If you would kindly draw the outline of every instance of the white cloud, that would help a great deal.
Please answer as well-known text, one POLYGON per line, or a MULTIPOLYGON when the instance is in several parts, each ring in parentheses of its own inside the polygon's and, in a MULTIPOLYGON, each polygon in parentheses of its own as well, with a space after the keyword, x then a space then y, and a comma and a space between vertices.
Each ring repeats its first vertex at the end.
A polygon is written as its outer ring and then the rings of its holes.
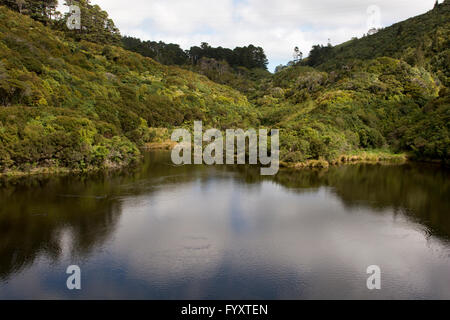
POLYGON ((153 40, 178 43, 185 49, 205 41, 215 46, 233 47, 252 44, 264 47, 272 68, 279 63, 285 63, 291 59, 293 48, 298 45, 306 55, 313 44, 326 44, 329 38, 333 44, 341 43, 355 36, 360 36, 368 31, 368 25, 372 24, 366 9, 374 5, 380 8, 379 24, 386 26, 425 12, 433 7, 434 0, 311 0, 164 0, 92 0, 93 4, 98 4, 109 13, 123 34, 136 36, 146 40, 153 40))

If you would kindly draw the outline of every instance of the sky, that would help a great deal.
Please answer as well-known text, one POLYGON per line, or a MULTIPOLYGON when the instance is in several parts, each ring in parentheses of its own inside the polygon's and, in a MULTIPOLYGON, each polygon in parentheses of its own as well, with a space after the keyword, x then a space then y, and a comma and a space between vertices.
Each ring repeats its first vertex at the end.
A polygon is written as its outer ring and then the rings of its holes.
MULTIPOLYGON (((436 0, 275 0, 129 0, 92 0, 92 4, 97 4, 106 10, 124 35, 138 37, 144 40, 161 41, 179 44, 184 50, 206 41, 211 45, 231 48, 251 44, 263 47, 269 60, 269 70, 273 71, 278 64, 285 64, 292 59, 294 46, 298 46, 306 56, 313 45, 330 43, 336 45, 356 37, 360 37, 372 27, 385 27, 414 16, 424 13, 433 8, 436 0)), ((61 8, 62 13, 66 10, 61 8)))

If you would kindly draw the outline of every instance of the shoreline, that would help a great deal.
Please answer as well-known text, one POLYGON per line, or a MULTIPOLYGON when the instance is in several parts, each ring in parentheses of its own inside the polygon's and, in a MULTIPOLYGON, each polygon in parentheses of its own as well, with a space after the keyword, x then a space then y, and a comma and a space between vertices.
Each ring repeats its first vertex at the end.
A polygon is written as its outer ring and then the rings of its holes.
POLYGON ((148 151, 155 151, 162 150, 169 151, 173 149, 177 144, 178 143, 171 140, 167 140, 167 141, 160 142, 146 143, 144 147, 143 146, 143 150, 148 151))
POLYGON ((366 163, 369 164, 383 164, 387 165, 392 164, 404 164, 408 162, 417 162, 412 160, 405 154, 395 154, 387 152, 367 151, 363 151, 353 154, 347 155, 343 155, 339 156, 336 160, 326 161, 328 160, 309 160, 302 162, 297 162, 293 163, 280 161, 280 168, 295 169, 304 169, 321 168, 325 169, 330 167, 334 167, 346 165, 353 165, 366 163))
MULTIPOLYGON (((332 167, 336 167, 348 165, 367 164, 373 164, 390 165, 395 164, 402 165, 408 163, 419 163, 426 164, 443 165, 443 162, 438 160, 416 160, 412 159, 406 154, 394 154, 386 152, 364 151, 363 152, 349 155, 342 155, 336 160, 331 161, 323 160, 308 160, 304 162, 296 162, 296 163, 280 161, 280 169, 292 169, 296 170, 305 169, 326 169, 332 167)), ((115 171, 129 167, 135 164, 139 164, 140 159, 132 163, 109 165, 101 167, 95 167, 84 169, 73 169, 62 167, 38 167, 26 171, 20 170, 11 170, 6 172, 0 173, 0 179, 31 177, 41 175, 45 176, 79 174, 115 171)), ((176 143, 169 141, 153 143, 147 144, 141 149, 148 152, 153 151, 169 151, 176 143)))
MULTIPOLYGON (((65 167, 37 167, 27 170, 22 170, 12 169, 5 172, 0 172, 0 179, 29 177, 41 175, 66 175, 70 174, 93 173, 100 171, 113 171, 123 169, 131 166, 135 163, 139 163, 142 155, 135 161, 130 163, 122 164, 107 164, 101 167, 92 167, 84 169, 72 169, 65 167)), ((168 151, 176 145, 176 143, 169 140, 169 141, 158 142, 152 143, 148 143, 140 150, 147 151, 168 151)))
POLYGON ((106 172, 115 171, 129 167, 130 167, 134 164, 139 163, 140 159, 133 162, 121 164, 107 164, 101 167, 91 167, 84 169, 72 169, 65 167, 36 167, 26 171, 22 170, 12 170, 5 172, 0 173, 0 179, 31 177, 42 175, 43 176, 52 176, 78 174, 86 174, 100 172, 106 172))

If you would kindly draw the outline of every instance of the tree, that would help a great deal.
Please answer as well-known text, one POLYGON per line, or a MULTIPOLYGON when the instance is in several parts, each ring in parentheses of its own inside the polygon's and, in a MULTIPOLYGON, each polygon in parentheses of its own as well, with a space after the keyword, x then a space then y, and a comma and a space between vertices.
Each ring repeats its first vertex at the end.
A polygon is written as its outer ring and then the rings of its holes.
POLYGON ((133 51, 138 53, 146 57, 152 58, 161 63, 167 65, 182 65, 187 64, 189 58, 187 53, 177 44, 167 44, 161 41, 160 42, 150 41, 142 41, 139 39, 126 36, 122 38, 122 44, 125 49, 133 51))
POLYGON ((215 48, 211 47, 209 44, 204 42, 200 47, 197 46, 191 47, 188 53, 189 58, 192 64, 195 65, 203 58, 211 58, 220 61, 225 60, 231 67, 244 67, 250 69, 258 68, 267 70, 268 61, 263 49, 260 47, 255 47, 253 44, 246 47, 237 47, 233 50, 221 47, 215 48))
POLYGON ((0 5, 4 5, 8 7, 13 10, 17 11, 24 14, 30 15, 32 18, 45 24, 49 23, 56 10, 58 4, 58 0, 0 0, 0 5))
POLYGON ((26 3, 27 14, 29 14, 32 18, 45 24, 48 24, 56 10, 58 4, 58 0, 45 0, 47 1, 39 0, 27 0, 26 3))
POLYGON ((284 69, 287 68, 283 65, 281 64, 277 66, 274 71, 276 73, 280 72, 284 69))
POLYGON ((293 59, 294 63, 296 63, 300 62, 303 58, 303 53, 298 49, 300 48, 296 46, 294 49, 293 59))
POLYGON ((333 47, 329 46, 318 45, 314 45, 311 51, 310 51, 308 59, 307 64, 311 66, 315 66, 319 65, 323 63, 328 59, 330 58, 333 50, 333 47))
POLYGON ((68 5, 76 5, 80 7, 81 15, 81 30, 67 30, 66 26, 66 22, 72 13, 67 13, 61 22, 60 27, 77 40, 83 40, 105 44, 120 44, 121 38, 119 30, 114 23, 109 17, 107 12, 103 10, 97 5, 92 5, 90 0, 79 0, 73 1, 67 0, 65 4, 68 5))

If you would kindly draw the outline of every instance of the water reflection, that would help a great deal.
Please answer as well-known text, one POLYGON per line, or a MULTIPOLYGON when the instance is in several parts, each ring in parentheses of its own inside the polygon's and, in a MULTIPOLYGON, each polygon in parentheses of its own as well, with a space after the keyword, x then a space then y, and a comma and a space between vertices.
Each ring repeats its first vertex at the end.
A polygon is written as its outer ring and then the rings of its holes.
POLYGON ((121 172, 83 176, 28 178, 0 182, 0 298, 92 298, 209 299, 298 298, 450 298, 450 229, 449 172, 439 168, 421 165, 384 166, 362 165, 319 170, 281 171, 275 178, 261 177, 258 168, 236 167, 173 166, 167 153, 150 153, 141 166, 121 172), (80 293, 65 290, 65 268, 71 264, 79 264, 83 271, 83 289, 80 293), (367 292, 365 268, 372 264, 380 265, 384 273, 384 289, 380 292, 367 292))

